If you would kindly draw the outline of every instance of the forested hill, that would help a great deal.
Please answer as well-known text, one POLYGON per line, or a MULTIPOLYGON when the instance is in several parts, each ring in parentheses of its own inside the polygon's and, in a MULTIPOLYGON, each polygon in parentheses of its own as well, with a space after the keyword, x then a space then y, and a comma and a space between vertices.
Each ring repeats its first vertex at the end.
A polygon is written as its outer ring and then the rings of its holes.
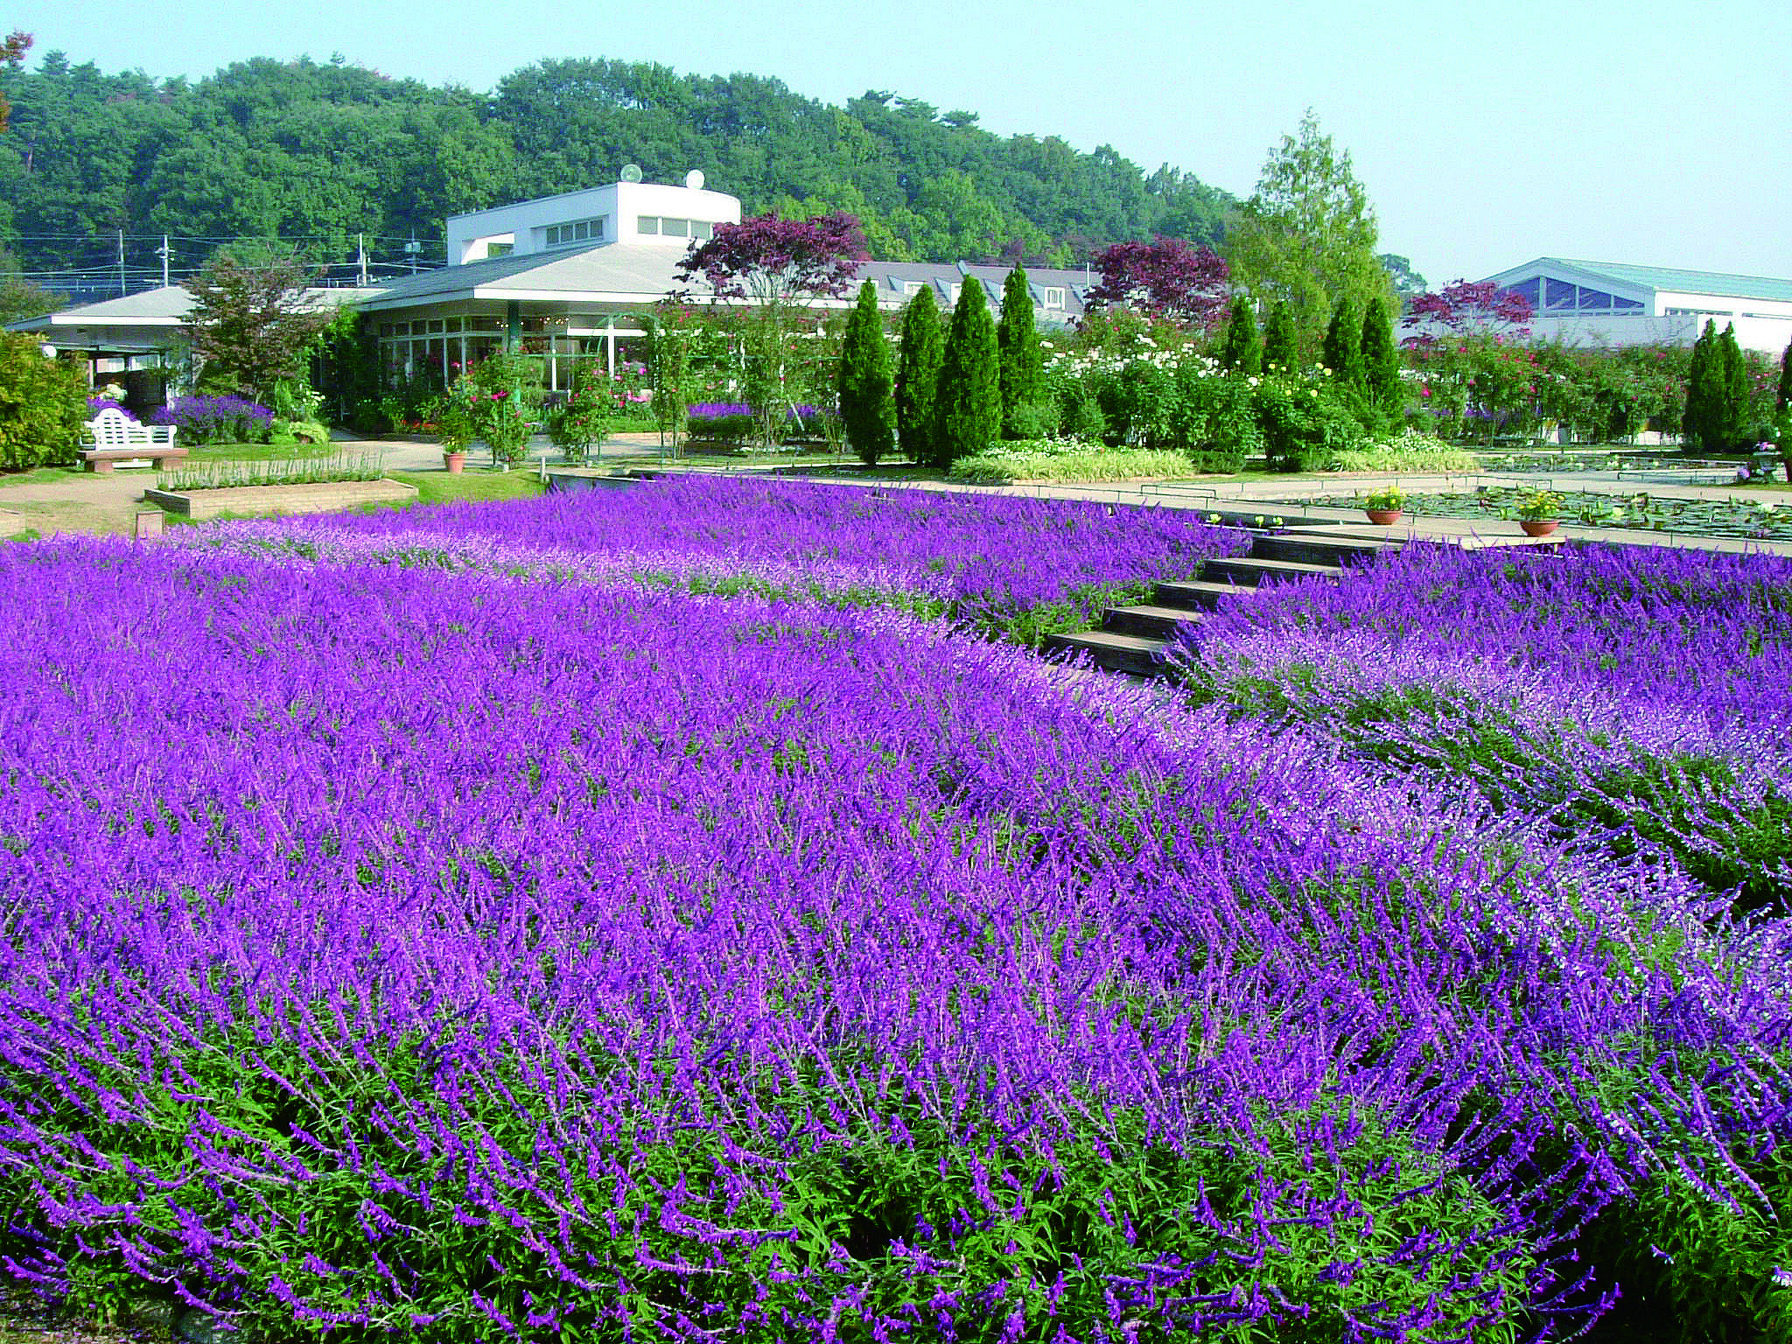
POLYGON ((152 252, 169 233, 177 272, 197 265, 220 240, 272 237, 309 240, 316 260, 347 261, 363 233, 379 274, 406 260, 403 245, 414 233, 425 261, 439 256, 446 214, 611 182, 625 162, 638 163, 649 181, 680 181, 689 169, 702 169, 711 187, 739 196, 746 212, 844 209, 862 217, 873 254, 884 259, 945 260, 1014 257, 1071 264, 1105 243, 1160 234, 1215 241, 1230 197, 1171 167, 1148 174, 1107 147, 1085 154, 1053 136, 1000 137, 977 126, 977 116, 875 91, 837 107, 802 96, 773 78, 683 76, 664 66, 594 59, 544 61, 508 75, 491 95, 385 76, 344 62, 246 60, 195 83, 134 73, 108 74, 50 52, 35 68, 0 73, 0 89, 13 104, 11 129, 0 137, 0 234, 26 272, 116 266, 120 231, 132 273, 161 265, 152 252))

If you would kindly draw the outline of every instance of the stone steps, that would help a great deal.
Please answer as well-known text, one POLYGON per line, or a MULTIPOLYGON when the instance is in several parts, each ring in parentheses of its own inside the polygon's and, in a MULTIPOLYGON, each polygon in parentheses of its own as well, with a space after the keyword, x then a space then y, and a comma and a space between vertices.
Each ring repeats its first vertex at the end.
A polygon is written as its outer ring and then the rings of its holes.
POLYGON ((1249 556, 1205 561, 1198 579, 1155 584, 1152 602, 1108 608, 1101 629, 1085 633, 1047 637, 1047 651, 1085 654, 1098 668, 1135 677, 1152 678, 1164 676, 1164 656, 1178 640, 1178 631, 1231 601, 1249 600, 1259 587, 1306 578, 1340 580, 1349 564, 1363 562, 1402 544, 1399 539, 1331 528, 1255 534, 1249 556))

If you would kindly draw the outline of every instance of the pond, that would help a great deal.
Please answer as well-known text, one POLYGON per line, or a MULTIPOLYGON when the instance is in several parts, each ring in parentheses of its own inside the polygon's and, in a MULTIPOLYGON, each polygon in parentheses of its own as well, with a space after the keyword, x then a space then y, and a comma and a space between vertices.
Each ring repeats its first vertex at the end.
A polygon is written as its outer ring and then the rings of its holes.
MULTIPOLYGON (((1792 505, 1771 500, 1707 499, 1655 495, 1645 491, 1623 493, 1565 490, 1560 515, 1562 521, 1590 526, 1744 539, 1792 541, 1792 505)), ((1410 494, 1404 509, 1411 515, 1468 519, 1517 520, 1519 500, 1531 492, 1529 488, 1486 486, 1470 492, 1410 494)), ((1304 503, 1333 508, 1365 508, 1363 493, 1310 498, 1304 503)))

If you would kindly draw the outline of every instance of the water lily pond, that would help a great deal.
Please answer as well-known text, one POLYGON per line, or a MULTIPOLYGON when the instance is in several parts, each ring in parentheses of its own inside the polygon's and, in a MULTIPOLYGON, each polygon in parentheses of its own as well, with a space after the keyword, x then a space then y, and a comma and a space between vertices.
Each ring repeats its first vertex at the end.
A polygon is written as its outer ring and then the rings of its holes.
MULTIPOLYGON (((1653 495, 1646 491, 1624 494, 1589 491, 1562 490, 1561 521, 1592 526, 1677 533, 1698 536, 1769 540, 1792 540, 1792 505, 1765 499, 1703 499, 1653 495)), ((1532 492, 1527 487, 1482 487, 1474 491, 1408 494, 1404 511, 1413 515, 1468 519, 1517 520, 1520 498, 1532 492)), ((1361 492, 1308 499, 1304 503, 1333 508, 1365 508, 1365 497, 1361 492)))

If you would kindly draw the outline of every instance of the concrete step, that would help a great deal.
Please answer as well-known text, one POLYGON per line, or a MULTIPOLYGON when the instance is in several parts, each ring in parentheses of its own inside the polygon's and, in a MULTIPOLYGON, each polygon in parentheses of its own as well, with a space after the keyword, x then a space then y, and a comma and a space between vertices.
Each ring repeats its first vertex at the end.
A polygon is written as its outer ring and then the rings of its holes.
POLYGON ((1154 587, 1153 603, 1161 607, 1186 609, 1190 611, 1209 611, 1217 609, 1223 602, 1237 597, 1242 590, 1235 583, 1207 580, 1157 583, 1154 587))
POLYGON ((1164 639, 1171 637, 1178 626, 1201 620, 1203 613, 1183 607, 1145 604, 1107 608, 1102 627, 1105 631, 1164 639))
POLYGON ((1254 587, 1266 583, 1283 582, 1306 577, 1316 577, 1336 580, 1343 576, 1341 566, 1288 560, 1243 558, 1207 559, 1201 572, 1206 579, 1220 581, 1230 580, 1241 586, 1254 587))
POLYGON ((1044 644, 1048 652, 1078 652, 1087 654, 1096 665, 1110 671, 1120 672, 1142 677, 1155 677, 1162 674, 1158 659, 1169 646, 1168 640, 1109 631, 1092 631, 1087 633, 1048 636, 1044 644))
POLYGON ((1257 535, 1253 540, 1250 557, 1254 559, 1270 559, 1326 565, 1339 565, 1370 559, 1384 551, 1399 549, 1400 542, 1359 536, 1322 535, 1302 530, 1291 530, 1278 533, 1257 535))

